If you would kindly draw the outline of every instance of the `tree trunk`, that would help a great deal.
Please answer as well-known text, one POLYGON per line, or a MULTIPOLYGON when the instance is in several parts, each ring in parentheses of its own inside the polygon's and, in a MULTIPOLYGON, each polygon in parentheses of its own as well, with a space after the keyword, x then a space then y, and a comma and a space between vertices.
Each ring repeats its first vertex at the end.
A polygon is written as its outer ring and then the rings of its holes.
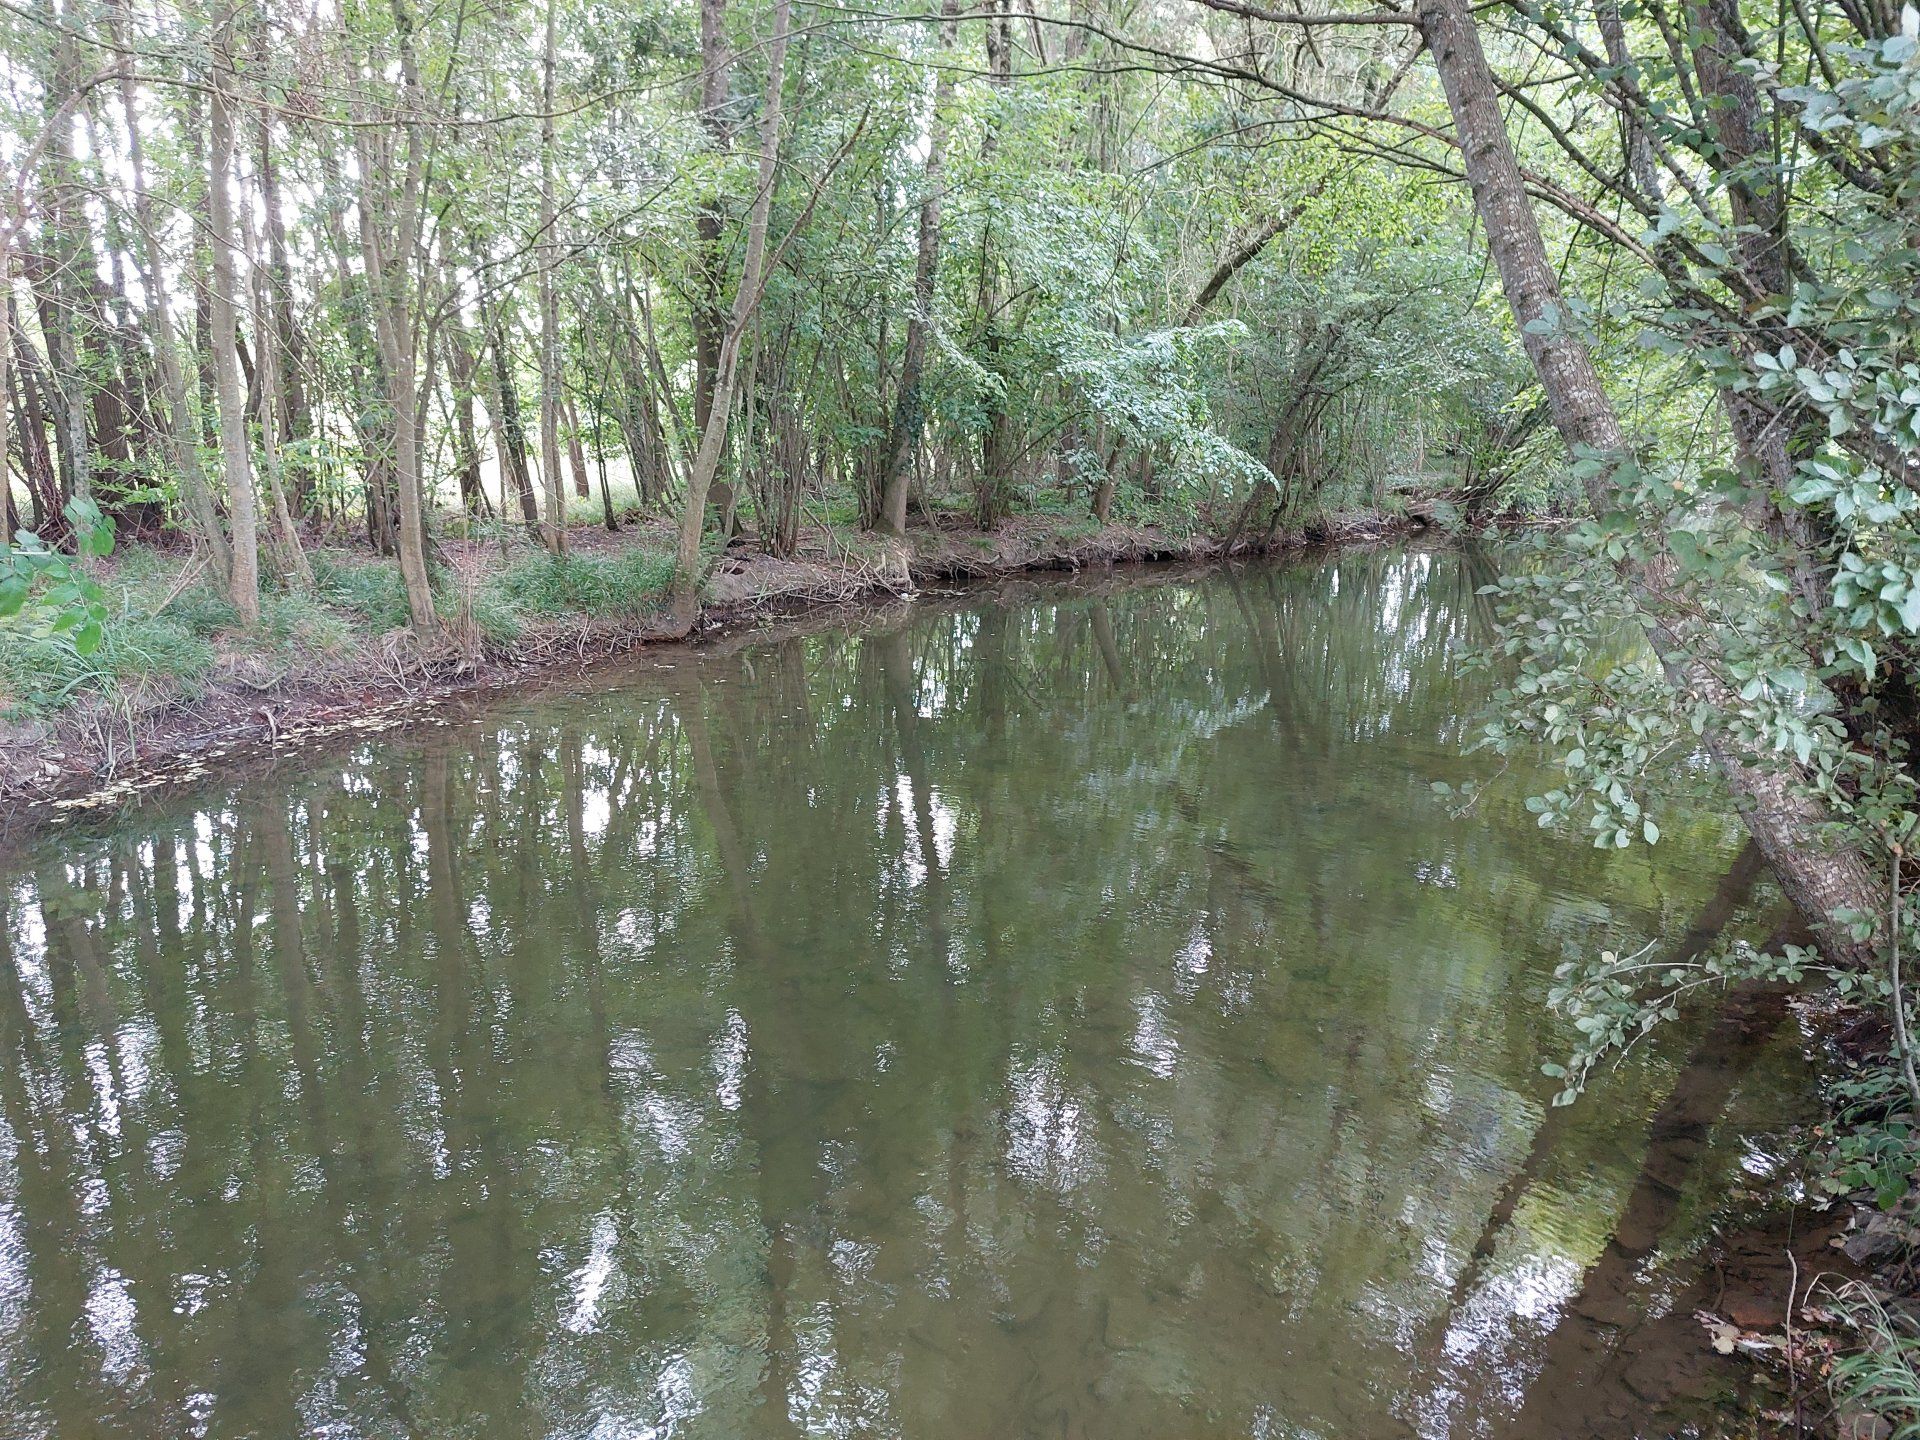
POLYGON ((591 484, 582 442, 578 409, 570 400, 565 403, 566 439, 569 465, 572 473, 574 494, 578 498, 589 498, 591 494, 591 484))
MULTIPOLYGON (((528 459, 523 417, 506 347, 504 319, 496 312, 489 327, 488 346, 491 357, 500 464, 502 479, 502 510, 506 509, 507 497, 505 492, 510 485, 525 524, 531 529, 538 528, 539 516, 528 459)), ((482 319, 487 319, 483 304, 482 319)))
MULTIPOLYGON (((699 282, 691 319, 695 345, 695 430, 703 435, 712 415, 727 321, 721 298, 724 291, 724 217, 717 195, 704 202, 697 218, 699 282)), ((731 149, 733 133, 729 110, 732 59, 726 33, 726 0, 700 0, 701 88, 701 121, 714 148, 723 153, 731 149)), ((730 484, 715 474, 712 498, 722 517, 723 537, 730 538, 734 505, 730 484)))
POLYGON ((463 507, 471 516, 486 514, 487 502, 481 476, 481 460, 474 415, 477 363, 468 334, 456 311, 449 321, 446 337, 449 376, 458 450, 458 482, 463 507))
POLYGON ((67 101, 81 80, 73 35, 63 28, 55 32, 52 77, 43 94, 47 128, 42 205, 45 254, 26 257, 29 280, 37 294, 55 392, 52 396, 56 437, 68 499, 91 499, 92 458, 88 429, 88 383, 82 356, 84 317, 91 309, 79 300, 91 273, 92 256, 84 256, 81 235, 87 221, 67 101))
POLYGON ((379 194, 379 181, 392 179, 391 167, 376 154, 372 135, 365 124, 354 127, 362 190, 358 210, 367 286, 386 378, 392 429, 394 487, 397 513, 396 548, 413 630, 423 642, 438 637, 439 627, 426 560, 424 501, 420 467, 419 344, 413 305, 412 264, 419 247, 426 168, 426 141, 422 118, 428 108, 413 53, 411 16, 402 0, 391 0, 404 100, 397 201, 379 194))
POLYGON ((557 222, 554 155, 555 135, 554 101, 557 0, 548 0, 542 57, 542 94, 539 298, 541 334, 540 438, 542 475, 546 504, 546 518, 543 533, 546 548, 556 557, 566 554, 566 513, 559 438, 560 378, 559 318, 554 273, 557 257, 554 232, 557 222))
POLYGON ((237 235, 230 188, 234 143, 231 60, 224 35, 215 44, 209 99, 208 207, 211 251, 210 324, 223 476, 227 487, 232 546, 229 594, 245 625, 257 625, 260 607, 256 510, 238 358, 237 235))
MULTIPOLYGON (((982 528, 993 528, 1004 517, 1010 502, 1015 439, 1004 393, 989 398, 975 517, 982 528)), ((1005 348, 1004 311, 1009 303, 990 221, 982 232, 979 299, 982 315, 987 369, 1001 373, 1000 352, 1005 348)), ((1003 105, 1012 78, 1012 35, 1007 0, 988 0, 986 38, 988 80, 996 92, 996 105, 1003 105)), ((998 148, 998 131, 1003 117, 995 112, 986 122, 981 145, 981 158, 990 169, 998 148)))
POLYGON ((19 413, 21 417, 20 436, 24 476, 34 503, 34 527, 43 535, 49 533, 49 526, 57 525, 60 508, 58 485, 53 456, 45 440, 48 423, 44 369, 38 354, 20 324, 12 293, 0 291, 9 315, 9 327, 13 336, 13 355, 20 385, 19 413))
MULTIPOLYGON (((257 332, 265 339, 270 329, 277 354, 280 403, 280 433, 292 441, 303 441, 312 435, 313 423, 306 385, 302 339, 294 314, 287 232, 272 145, 272 127, 264 109, 258 120, 257 139, 258 168, 265 228, 265 264, 269 293, 269 312, 261 317, 257 332)), ((303 465, 292 476, 288 489, 295 509, 304 512, 309 506, 312 487, 311 467, 303 465)), ((262 25, 263 44, 267 29, 262 25)))
POLYGON ((262 475, 266 481, 280 574, 291 590, 311 592, 316 581, 300 539, 284 482, 284 442, 289 436, 282 375, 283 349, 267 330, 272 312, 271 278, 267 262, 267 246, 251 221, 252 207, 243 203, 240 212, 252 286, 252 302, 256 321, 257 349, 256 378, 261 401, 257 415, 262 475))
POLYGON ((1103 526, 1108 522, 1116 486, 1120 449, 1110 438, 1110 426, 1104 417, 1097 417, 1095 428, 1094 445, 1100 464, 1100 476, 1093 491, 1090 507, 1091 517, 1103 526))
MULTIPOLYGON (((189 392, 170 309, 169 285, 165 282, 165 259, 146 175, 144 147, 138 120, 137 93, 130 51, 123 48, 118 77, 126 128, 135 220, 145 256, 142 282, 150 344, 161 387, 163 452, 181 489, 183 503, 198 541, 207 547, 219 585, 231 586, 231 552, 206 479, 193 421, 189 392)), ((114 40, 124 47, 124 2, 112 15, 114 40)))
POLYGON ((719 350, 711 405, 690 470, 679 523, 671 609, 675 625, 690 630, 698 604, 700 540, 705 527, 706 506, 725 447, 728 419, 735 398, 739 353, 747 325, 764 294, 767 277, 767 236, 779 159, 785 62, 790 37, 790 0, 774 0, 774 31, 769 49, 767 89, 762 111, 757 193, 749 215, 742 276, 732 307, 731 323, 719 350))
MULTIPOLYGON (((1534 323, 1561 306, 1557 276, 1543 243, 1503 121, 1497 91, 1465 0, 1420 0, 1419 19, 1452 113, 1470 188, 1526 352, 1543 385, 1556 427, 1572 449, 1604 457, 1627 454, 1626 437, 1583 340, 1562 325, 1534 323)), ((1705 741, 1719 762, 1743 819, 1789 897, 1807 918, 1832 961, 1864 967, 1874 962, 1874 945, 1852 937, 1843 916, 1879 914, 1887 896, 1858 851, 1829 843, 1824 812, 1795 768, 1742 753, 1709 730, 1705 741)), ((1657 554, 1623 566, 1622 578, 1642 610, 1645 631, 1671 682, 1681 691, 1726 713, 1737 708, 1738 698, 1716 668, 1706 637, 1683 633, 1685 606, 1672 592, 1672 561, 1657 554)), ((1585 484, 1596 517, 1619 507, 1615 464, 1591 466, 1585 484)))
MULTIPOLYGON (((936 80, 923 181, 924 191, 919 213, 913 308, 907 327, 901 371, 875 528, 897 538, 904 538, 908 487, 924 424, 923 379, 928 332, 932 324, 940 240, 941 204, 949 110, 953 92, 952 70, 943 63, 936 80)), ((956 0, 942 0, 940 44, 945 51, 955 44, 958 11, 956 0)))
POLYGON ((11 296, 11 235, 0 241, 0 556, 12 548, 16 529, 9 462, 11 403, 11 309, 5 302, 11 296))

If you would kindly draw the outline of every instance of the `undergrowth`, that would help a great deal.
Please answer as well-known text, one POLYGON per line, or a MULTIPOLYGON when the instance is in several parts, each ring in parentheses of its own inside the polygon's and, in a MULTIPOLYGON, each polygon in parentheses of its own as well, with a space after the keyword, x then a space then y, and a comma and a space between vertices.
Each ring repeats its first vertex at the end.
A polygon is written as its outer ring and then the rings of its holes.
MULTIPOLYGON (((406 627, 409 616, 402 580, 392 564, 324 549, 310 556, 316 582, 312 594, 263 589, 259 626, 247 631, 230 599, 206 579, 182 572, 178 556, 149 551, 122 551, 102 580, 110 614, 97 647, 84 654, 70 635, 29 614, 0 623, 0 716, 16 720, 47 716, 86 696, 117 702, 147 696, 201 694, 224 656, 241 662, 252 656, 298 670, 307 661, 348 654, 370 639, 406 627)), ((504 648, 518 638, 531 621, 571 615, 638 615, 658 607, 671 581, 672 557, 660 549, 634 548, 607 555, 578 555, 559 560, 533 552, 467 586, 445 572, 436 577, 436 609, 456 631, 469 623, 487 645, 504 648)))
POLYGON ((576 612, 594 614, 638 614, 657 608, 672 579, 673 557, 664 551, 634 547, 611 555, 527 556, 510 565, 487 585, 496 586, 505 600, 533 615, 550 616, 576 612))

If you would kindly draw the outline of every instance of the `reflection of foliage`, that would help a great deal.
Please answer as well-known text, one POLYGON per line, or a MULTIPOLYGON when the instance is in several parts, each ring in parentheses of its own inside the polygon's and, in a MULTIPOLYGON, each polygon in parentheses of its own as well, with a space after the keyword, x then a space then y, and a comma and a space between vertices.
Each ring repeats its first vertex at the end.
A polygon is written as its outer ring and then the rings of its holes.
MULTIPOLYGON (((1449 1268, 1473 1251, 1496 1185, 1532 1144, 1545 958, 1627 927, 1678 926, 1704 885, 1646 853, 1546 846, 1515 799, 1491 792, 1463 825, 1424 797, 1425 775, 1483 773, 1457 746, 1486 681, 1456 663, 1484 622, 1472 566, 1455 556, 1366 556, 1185 586, 1069 594, 1014 608, 927 607, 898 629, 824 632, 672 664, 594 695, 519 700, 450 736, 373 743, 313 768, 182 799, 85 845, 46 852, 7 891, 7 937, 49 984, 0 1036, 32 1092, 73 1095, 85 1118, 25 1107, 28 1126, 113 1123, 162 1147, 173 1167, 127 1201, 64 1223, 110 1254, 137 1292, 300 1256, 301 1291, 242 1287, 177 1320, 187 1343, 150 1349, 157 1384, 242 1336, 263 1390, 293 1394, 351 1332, 354 1355, 393 1374, 419 1427, 620 1403, 652 1422, 696 1407, 715 1430, 750 1431, 771 1366, 807 1364, 816 1421, 884 1402, 910 1429, 964 1347, 987 1369, 1018 1363, 1033 1339, 1007 1323, 1058 1293, 1097 1294, 1099 1311, 1052 1317, 1127 1407, 1173 1431, 1196 1396, 1247 1420, 1270 1395, 1258 1357, 1331 1336, 1349 1355, 1338 1395, 1307 1389, 1299 1403, 1332 1413, 1355 1392, 1393 1393, 1408 1335, 1446 1325, 1449 1268), (138 1045, 141 1087, 94 1089, 96 1056, 138 1045), (1253 1342, 1239 1319, 1251 1282, 1275 1318, 1253 1342), (222 1207, 198 1201, 247 1176, 222 1207)), ((1573 1273, 1600 1250, 1665 1071, 1656 1061, 1612 1077, 1614 1104, 1567 1113, 1520 1206, 1521 1262, 1573 1273)), ((311 1401, 349 1429, 378 1431, 391 1388, 344 1385, 311 1401)), ((19 1346, 64 1354, 77 1293, 36 1308, 19 1346)), ((1721 854, 1727 829, 1711 815, 1675 811, 1666 823, 1692 856, 1721 854)), ((46 1192, 0 1185, 29 1236, 44 1233, 46 1192)), ((79 1187, 113 1159, 104 1145, 70 1153, 79 1187)), ((220 1404, 269 1403, 236 1385, 220 1404)))
MULTIPOLYGON (((1736 287, 1736 238, 1717 221, 1663 207, 1652 225, 1649 243, 1692 246, 1693 289, 1663 271, 1598 314, 1572 306, 1532 322, 1600 335, 1634 326, 1648 353, 1721 391, 1730 406, 1757 400, 1772 415, 1792 477, 1760 496, 1755 468, 1701 462, 1686 428, 1651 423, 1636 456, 1576 455, 1577 473, 1605 472, 1619 493, 1619 507, 1575 528, 1551 561, 1500 582, 1501 652, 1515 678, 1495 695, 1482 740, 1503 754, 1544 742, 1556 754, 1560 775, 1531 802, 1542 824, 1585 828, 1602 847, 1658 841, 1667 797, 1698 786, 1709 753, 1739 757, 1788 792, 1784 801, 1820 814, 1820 831, 1780 842, 1800 853, 1837 843, 1869 874, 1880 873, 1915 831, 1913 658, 1920 645, 1920 502, 1905 479, 1920 437, 1920 365, 1913 360, 1914 304, 1920 257, 1910 243, 1911 140, 1920 121, 1920 38, 1909 32, 1838 50, 1823 82, 1784 90, 1810 135, 1872 157, 1888 186, 1837 185, 1829 172, 1797 190, 1782 219, 1783 248, 1797 256, 1790 296, 1770 297, 1738 325, 1711 301, 1714 286, 1736 287), (1664 628, 1695 670, 1669 669, 1619 638, 1651 622, 1664 628), (1659 602, 1621 586, 1620 571, 1659 575, 1659 602)), ((1588 1036, 1570 1072, 1576 1087, 1596 1052, 1628 1043, 1700 981, 1653 965, 1628 972, 1611 951, 1576 963, 1563 994, 1588 1036)), ((1834 977, 1834 971, 1791 949, 1776 958, 1732 957, 1709 979, 1834 977)), ((1859 940, 1894 932, 1885 915, 1845 913, 1835 918, 1859 940)), ((1856 991, 1892 993, 1880 980, 1848 979, 1856 991)))

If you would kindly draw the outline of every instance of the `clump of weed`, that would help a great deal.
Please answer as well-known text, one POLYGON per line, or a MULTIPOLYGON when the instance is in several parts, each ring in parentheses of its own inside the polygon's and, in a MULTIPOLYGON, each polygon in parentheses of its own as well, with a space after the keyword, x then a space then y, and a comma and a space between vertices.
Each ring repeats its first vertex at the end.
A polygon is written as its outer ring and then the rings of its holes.
POLYGON ((636 548, 607 556, 529 556, 514 563, 494 581, 505 599, 529 612, 544 615, 572 613, 605 614, 634 614, 655 610, 673 578, 672 555, 648 548, 636 548))

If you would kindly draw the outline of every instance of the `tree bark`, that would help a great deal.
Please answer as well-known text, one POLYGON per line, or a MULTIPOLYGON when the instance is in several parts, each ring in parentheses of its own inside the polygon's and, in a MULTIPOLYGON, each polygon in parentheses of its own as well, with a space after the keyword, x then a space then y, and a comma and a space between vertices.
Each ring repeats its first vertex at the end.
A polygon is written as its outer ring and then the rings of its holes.
POLYGON ((222 468, 227 490, 233 550, 228 592, 245 625, 257 624, 260 612, 256 508, 238 356, 237 256, 239 247, 230 186, 234 147, 231 85, 233 68, 224 32, 216 42, 210 77, 208 203, 211 253, 210 322, 222 468))
POLYGON ((505 319, 496 311, 489 321, 483 299, 482 320, 487 324, 494 393, 493 397, 502 481, 502 511, 506 508, 508 486, 517 501, 523 522, 532 530, 539 526, 539 514, 529 465, 523 416, 506 346, 505 319))
POLYGON ((42 205, 45 253, 26 256, 28 277, 37 295, 54 388, 52 397, 56 439, 68 499, 91 499, 92 458, 88 429, 88 383, 82 356, 84 317, 90 309, 79 298, 90 272, 91 256, 83 256, 84 198, 70 125, 69 104, 80 78, 74 39, 64 26, 56 25, 51 81, 44 89, 46 135, 42 205))
POLYGON ((170 309, 170 288, 165 279, 165 259, 146 175, 144 146, 138 121, 137 92, 130 50, 125 47, 124 15, 129 0, 123 0, 111 15, 114 38, 122 47, 118 81, 127 134, 128 157, 135 218, 145 262, 141 277, 151 349, 161 388, 163 453, 181 489, 182 499, 197 541, 206 547, 219 585, 231 585, 231 552, 206 479, 192 417, 189 392, 170 309))
POLYGON ((9 462, 11 405, 11 307, 6 303, 11 297, 12 271, 10 244, 0 242, 0 556, 12 548, 16 529, 9 462))
POLYGON ((591 494, 591 483, 582 442, 580 421, 577 407, 570 400, 565 403, 566 439, 569 466, 572 474, 574 495, 578 498, 589 498, 591 494))
MULTIPOLYGON (((265 229, 265 264, 269 293, 269 312, 261 317, 259 332, 265 338, 270 315, 273 342, 277 345, 281 435, 298 442, 312 435, 312 415, 307 395, 301 332, 294 313, 287 231, 272 143, 272 124, 263 109, 257 125, 258 169, 265 229)), ((304 512, 309 504, 312 484, 310 468, 302 465, 289 488, 294 507, 304 512)))
MULTIPOLYGON (((695 430, 703 435, 711 418, 728 320, 722 301, 724 287, 722 238, 725 218, 717 195, 703 204, 697 218, 699 282, 691 319, 695 345, 695 430)), ((700 0, 701 88, 701 121, 714 148, 723 153, 731 149, 734 130, 729 113, 732 58, 726 34, 726 0, 700 0)), ((735 508, 730 484, 715 474, 712 498, 722 516, 723 534, 729 539, 735 508)))
MULTIPOLYGON (((934 90, 923 179, 924 190, 919 212, 913 308, 907 327, 900 378, 875 529, 901 539, 905 536, 907 498, 915 452, 921 440, 925 415, 922 389, 928 333, 932 325, 940 239, 942 187, 953 85, 952 74, 944 55, 934 90)), ((943 0, 939 39, 943 53, 953 47, 957 33, 958 11, 956 0, 943 0)))
MULTIPOLYGON (((994 528, 1008 511, 1016 440, 1004 393, 988 399, 975 518, 983 529, 994 528)), ((979 298, 984 329, 983 346, 989 369, 1001 374, 1006 337, 1002 327, 1009 300, 990 219, 982 233, 979 298)), ((1008 0, 987 0, 986 49, 988 80, 996 93, 995 106, 1003 107, 1012 82, 1012 36, 1008 0)), ((982 134, 981 160, 990 166, 997 152, 1002 115, 997 111, 989 117, 982 134)))
POLYGON ((450 319, 446 333, 448 368, 458 451, 458 481, 463 508, 471 515, 487 514, 487 501, 481 477, 481 458, 474 415, 475 393, 478 365, 468 333, 456 312, 450 319))
POLYGON ((371 131, 364 124, 354 127, 362 190, 358 206, 363 255, 377 338, 382 355, 392 427, 394 486, 397 513, 396 548, 413 631, 423 641, 438 637, 439 627, 426 560, 424 502, 420 467, 419 346, 409 273, 419 245, 426 171, 426 141, 422 119, 427 105, 413 53, 411 16, 402 0, 391 0, 404 100, 397 198, 379 195, 379 181, 392 178, 392 167, 376 154, 371 131))
POLYGON ((48 448, 46 437, 48 422, 44 366, 28 335, 22 329, 11 291, 3 293, 13 339, 13 356, 20 386, 19 410, 23 473, 33 502, 35 528, 45 535, 50 524, 57 523, 60 507, 58 484, 53 455, 48 448))
POLYGON ((560 381, 559 316, 554 274, 557 257, 554 232, 557 221, 555 186, 555 120, 554 113, 557 0, 547 0, 542 59, 542 98, 539 298, 541 334, 540 444, 547 517, 542 531, 546 548, 556 557, 566 554, 565 492, 559 439, 560 381))
POLYGON ((767 87, 762 111, 757 193, 749 215, 742 277, 734 298, 730 324, 718 352, 712 402, 690 470, 679 523, 671 611, 676 627, 690 629, 697 609, 700 541, 705 525, 706 507, 726 442, 728 420, 737 387, 739 353, 745 330, 765 291, 768 230, 779 159, 786 57, 790 36, 790 0, 774 0, 774 31, 769 48, 767 87))
MULTIPOLYGON (((1627 455, 1626 437, 1584 341, 1560 323, 1534 324, 1558 316, 1562 298, 1501 115, 1498 94, 1466 0, 1419 0, 1419 20, 1449 104, 1477 211, 1527 354, 1542 383, 1556 427, 1571 448, 1603 459, 1627 455)), ((1719 764, 1746 825, 1792 902, 1803 912, 1831 960, 1864 968, 1875 960, 1873 941, 1854 939, 1844 916, 1880 914, 1887 897, 1858 850, 1832 842, 1826 814, 1794 766, 1746 754, 1709 728, 1705 741, 1719 764)), ((1724 714, 1738 709, 1738 698, 1717 668, 1708 637, 1683 631, 1685 605, 1672 591, 1672 559, 1658 552, 1622 566, 1622 578, 1641 611, 1643 628, 1672 685, 1724 714)), ((1591 466, 1585 482, 1589 505, 1598 517, 1618 509, 1617 461, 1591 466)))
POLYGON ((267 246, 251 221, 252 207, 243 203, 240 212, 252 287, 252 301, 256 322, 257 349, 256 378, 260 399, 256 420, 260 443, 261 473, 266 482, 280 574, 290 589, 305 592, 313 590, 315 578, 302 545, 284 484, 284 441, 289 438, 288 413, 284 402, 282 365, 285 352, 269 331, 272 308, 272 282, 267 260, 267 246))

